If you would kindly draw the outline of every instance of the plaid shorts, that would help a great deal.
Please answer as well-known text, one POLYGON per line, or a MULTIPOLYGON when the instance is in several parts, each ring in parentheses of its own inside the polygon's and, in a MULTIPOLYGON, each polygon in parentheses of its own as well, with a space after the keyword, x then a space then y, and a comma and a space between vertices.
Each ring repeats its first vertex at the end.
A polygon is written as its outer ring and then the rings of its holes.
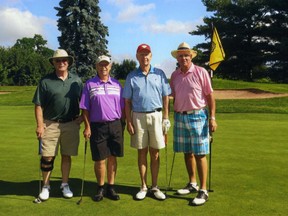
POLYGON ((173 146, 174 152, 192 153, 196 155, 204 155, 209 154, 209 133, 208 116, 208 112, 206 109, 202 109, 190 114, 183 114, 174 112, 174 114, 173 146))

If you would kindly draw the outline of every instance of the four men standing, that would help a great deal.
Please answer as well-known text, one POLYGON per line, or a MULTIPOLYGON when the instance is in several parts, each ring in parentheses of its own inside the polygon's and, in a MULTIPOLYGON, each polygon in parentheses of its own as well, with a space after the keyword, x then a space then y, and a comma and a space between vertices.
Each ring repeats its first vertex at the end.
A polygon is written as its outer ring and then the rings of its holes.
POLYGON ((150 192, 154 195, 156 199, 163 200, 167 198, 158 187, 158 174, 160 165, 159 150, 165 147, 163 132, 167 133, 170 126, 168 106, 170 93, 174 98, 174 124, 173 143, 175 152, 183 152, 189 180, 186 187, 177 191, 180 195, 198 191, 198 194, 191 204, 202 205, 208 200, 208 193, 206 188, 207 172, 207 165, 206 154, 209 154, 209 128, 211 133, 215 131, 217 127, 215 116, 216 105, 209 75, 205 69, 193 64, 192 60, 197 54, 184 42, 179 45, 177 50, 170 52, 177 60, 179 67, 171 76, 171 90, 165 73, 160 69, 151 66, 152 53, 150 46, 146 44, 139 45, 136 52, 139 67, 127 75, 123 92, 120 83, 110 76, 111 60, 109 56, 99 56, 96 62, 97 75, 86 82, 82 94, 82 83, 79 77, 68 72, 68 66, 73 63, 73 58, 67 54, 65 50, 56 50, 50 61, 55 68, 55 73, 48 75, 41 80, 37 88, 33 100, 37 125, 36 132, 37 136, 42 142, 42 151, 41 168, 43 172, 43 188, 38 198, 46 201, 49 197, 49 180, 59 145, 61 146, 62 164, 62 189, 64 197, 71 198, 73 194, 68 185, 68 181, 71 164, 71 155, 77 155, 79 140, 79 130, 82 119, 79 115, 79 102, 82 95, 80 106, 85 126, 83 134, 86 140, 90 138, 90 145, 98 187, 94 200, 99 201, 103 200, 107 159, 107 188, 106 195, 113 200, 120 200, 119 195, 114 191, 114 186, 117 168, 117 157, 123 157, 123 132, 126 118, 131 147, 136 148, 138 152, 138 166, 141 182, 140 191, 136 194, 135 198, 142 201, 146 196, 148 191, 147 176, 148 164, 147 155, 150 154, 150 165, 152 181, 150 192), (196 181, 196 164, 200 181, 200 191, 196 181))

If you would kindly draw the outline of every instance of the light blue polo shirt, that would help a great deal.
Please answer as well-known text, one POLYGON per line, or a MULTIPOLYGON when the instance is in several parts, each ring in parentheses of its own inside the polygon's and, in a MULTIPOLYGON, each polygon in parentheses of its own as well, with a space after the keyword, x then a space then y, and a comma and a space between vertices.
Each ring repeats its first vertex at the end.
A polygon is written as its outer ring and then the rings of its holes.
POLYGON ((143 74, 140 67, 133 71, 129 73, 126 79, 123 92, 123 98, 132 100, 132 111, 137 112, 146 112, 153 111, 158 108, 162 108, 163 104, 162 102, 163 96, 167 96, 171 94, 171 89, 166 76, 164 72, 160 69, 150 66, 150 70, 147 76, 143 74))

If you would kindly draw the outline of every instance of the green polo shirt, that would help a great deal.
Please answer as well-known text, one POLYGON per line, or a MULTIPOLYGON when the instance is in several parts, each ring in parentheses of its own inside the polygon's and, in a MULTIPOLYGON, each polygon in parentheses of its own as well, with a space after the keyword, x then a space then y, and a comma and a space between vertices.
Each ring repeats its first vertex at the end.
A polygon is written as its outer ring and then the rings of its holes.
POLYGON ((82 92, 83 84, 80 78, 75 74, 69 73, 67 78, 63 81, 64 80, 58 78, 55 72, 47 75, 42 78, 39 83, 35 92, 34 97, 32 101, 35 105, 41 106, 43 110, 43 119, 55 121, 59 119, 66 120, 72 119, 80 114, 79 104, 82 92))

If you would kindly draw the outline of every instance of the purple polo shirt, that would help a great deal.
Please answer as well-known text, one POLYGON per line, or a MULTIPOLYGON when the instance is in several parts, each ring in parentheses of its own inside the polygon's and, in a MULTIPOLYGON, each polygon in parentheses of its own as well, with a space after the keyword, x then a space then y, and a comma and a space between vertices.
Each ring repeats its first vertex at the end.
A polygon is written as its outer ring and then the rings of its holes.
POLYGON ((122 114, 122 109, 124 109, 124 100, 122 97, 122 87, 120 83, 115 79, 109 76, 109 80, 106 82, 101 81, 98 76, 88 80, 85 84, 82 95, 80 103, 80 108, 89 111, 90 117, 90 122, 100 122, 113 121, 121 118, 122 114))

